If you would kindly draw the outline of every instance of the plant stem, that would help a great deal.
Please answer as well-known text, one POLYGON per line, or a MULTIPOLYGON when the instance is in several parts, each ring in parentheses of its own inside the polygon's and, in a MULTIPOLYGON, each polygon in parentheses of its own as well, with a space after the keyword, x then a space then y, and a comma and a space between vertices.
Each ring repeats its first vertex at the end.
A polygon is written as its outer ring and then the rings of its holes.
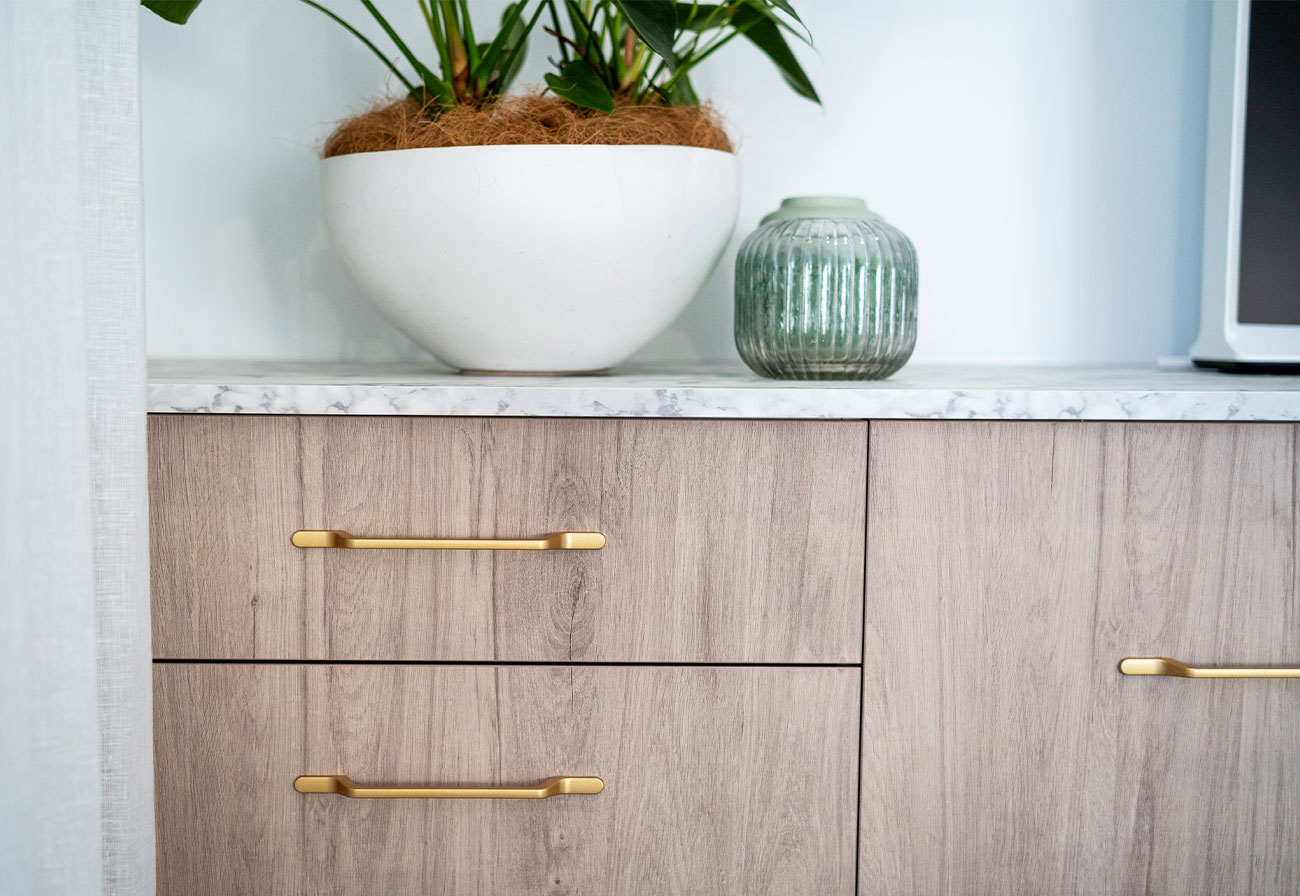
MULTIPOLYGON (((591 60, 588 59, 583 48, 566 35, 548 27, 543 27, 543 31, 555 38, 561 47, 572 46, 577 56, 591 64, 591 60)), ((592 68, 598 71, 600 70, 593 64, 592 68)))
POLYGON ((625 42, 625 52, 629 43, 633 51, 620 85, 621 91, 636 95, 638 82, 643 72, 648 49, 645 44, 638 44, 633 33, 630 28, 626 33, 625 42))
MULTIPOLYGON (((596 13, 590 3, 585 3, 586 9, 575 0, 566 0, 566 9, 574 26, 575 32, 582 32, 583 43, 580 47, 576 42, 570 42, 574 49, 592 68, 611 90, 614 85, 603 60, 597 60, 592 53, 592 41, 597 32, 594 23, 596 13)), ((609 0, 602 0, 601 6, 596 11, 609 4, 609 0)))
POLYGON ((450 60, 438 15, 433 11, 427 0, 419 0, 422 12, 425 17, 427 26, 430 32, 433 42, 438 53, 441 73, 444 79, 449 79, 451 71, 450 60))
POLYGON ((436 45, 438 44, 437 35, 434 26, 433 16, 427 0, 417 0, 418 5, 427 28, 436 45))
POLYGON ((465 99, 465 91, 468 81, 468 59, 456 18, 456 14, 452 0, 439 0, 448 50, 450 70, 449 74, 458 99, 465 99))
POLYGON ((596 50, 600 49, 597 29, 595 23, 597 14, 604 9, 609 0, 605 0, 605 3, 598 7, 591 7, 585 11, 587 24, 587 33, 584 41, 583 56, 608 85, 609 81, 603 62, 597 65, 592 58, 592 49, 593 39, 597 40, 596 50))
POLYGON ((479 59, 477 42, 474 34, 468 0, 460 0, 462 31, 464 38, 463 43, 466 49, 469 67, 471 71, 478 65, 479 59))
MULTIPOLYGON (((554 30, 543 29, 554 35, 559 34, 561 31, 558 15, 555 5, 555 0, 544 0, 545 4, 549 8, 554 30)), ((569 59, 568 51, 566 46, 562 40, 559 44, 562 63, 567 63, 569 59)))
MULTIPOLYGON (((756 18, 742 27, 735 27, 723 37, 708 46, 697 55, 684 61, 680 62, 676 70, 662 86, 665 91, 671 88, 678 79, 734 38, 743 34, 761 19, 756 18)), ((692 45, 692 54, 695 49, 692 45)))
POLYGON ((635 34, 629 26, 624 33, 623 38, 622 57, 625 66, 630 67, 633 65, 636 40, 635 34))
POLYGON ((688 73, 690 69, 697 65, 718 49, 744 32, 738 29, 729 33, 704 49, 697 57, 689 60, 688 64, 679 64, 677 68, 661 87, 666 90, 671 88, 680 78, 688 73))
POLYGON ((415 87, 385 54, 358 30, 334 13, 313 0, 299 0, 307 5, 321 12, 343 27, 358 39, 380 59, 409 92, 415 92, 415 87))

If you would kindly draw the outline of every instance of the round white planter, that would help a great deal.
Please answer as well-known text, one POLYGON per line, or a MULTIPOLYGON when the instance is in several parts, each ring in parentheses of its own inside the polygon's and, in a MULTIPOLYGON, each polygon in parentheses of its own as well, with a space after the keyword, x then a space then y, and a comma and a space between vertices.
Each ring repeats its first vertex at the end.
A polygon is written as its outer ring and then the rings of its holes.
POLYGON ((626 360, 681 313, 714 269, 734 229, 739 202, 739 160, 731 153, 681 146, 514 145, 415 149, 338 156, 322 161, 323 216, 334 251, 351 280, 398 328, 442 361, 461 370, 537 372, 601 371, 626 360))

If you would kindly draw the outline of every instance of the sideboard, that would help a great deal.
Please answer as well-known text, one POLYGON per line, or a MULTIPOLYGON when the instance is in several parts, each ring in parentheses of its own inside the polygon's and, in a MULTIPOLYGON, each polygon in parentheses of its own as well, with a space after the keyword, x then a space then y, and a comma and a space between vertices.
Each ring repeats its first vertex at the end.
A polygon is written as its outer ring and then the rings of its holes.
POLYGON ((149 428, 160 893, 718 894, 1281 893, 1300 889, 1300 517, 1300 381, 1196 373, 1003 371, 1001 385, 950 372, 905 371, 887 384, 787 384, 731 372, 528 382, 377 371, 155 371, 149 428))

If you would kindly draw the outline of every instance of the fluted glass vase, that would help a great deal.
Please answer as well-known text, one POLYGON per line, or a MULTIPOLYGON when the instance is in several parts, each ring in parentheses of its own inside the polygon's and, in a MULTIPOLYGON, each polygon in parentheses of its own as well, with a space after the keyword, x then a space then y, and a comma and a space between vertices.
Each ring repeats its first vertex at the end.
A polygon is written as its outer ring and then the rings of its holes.
POLYGON ((844 197, 801 197, 786 200, 741 245, 736 262, 735 297, 735 341, 741 357, 752 370, 767 377, 791 379, 879 379, 891 375, 904 365, 914 349, 917 333, 917 258, 910 239, 869 210, 863 200, 844 197))

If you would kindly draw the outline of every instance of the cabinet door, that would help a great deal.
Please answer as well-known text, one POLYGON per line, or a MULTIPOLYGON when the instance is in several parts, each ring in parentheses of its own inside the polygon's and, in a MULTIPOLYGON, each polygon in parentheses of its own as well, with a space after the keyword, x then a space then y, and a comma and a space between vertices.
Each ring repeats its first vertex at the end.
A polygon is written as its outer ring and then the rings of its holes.
POLYGON ((550 893, 574 896, 804 896, 852 896, 854 885, 859 669, 762 667, 199 664, 157 664, 155 686, 159 893, 168 896, 533 896, 550 893), (603 780, 602 792, 535 799, 355 798, 294 790, 300 775, 346 775, 362 786, 524 786, 555 776, 595 776, 603 780))
POLYGON ((1197 665, 1300 666, 1300 588, 1297 583, 1297 428, 1290 425, 901 422, 871 425, 864 689, 860 891, 865 894, 1276 894, 1300 892, 1300 679, 1204 680, 1122 676, 1117 667, 1123 657, 1169 657, 1197 665))

